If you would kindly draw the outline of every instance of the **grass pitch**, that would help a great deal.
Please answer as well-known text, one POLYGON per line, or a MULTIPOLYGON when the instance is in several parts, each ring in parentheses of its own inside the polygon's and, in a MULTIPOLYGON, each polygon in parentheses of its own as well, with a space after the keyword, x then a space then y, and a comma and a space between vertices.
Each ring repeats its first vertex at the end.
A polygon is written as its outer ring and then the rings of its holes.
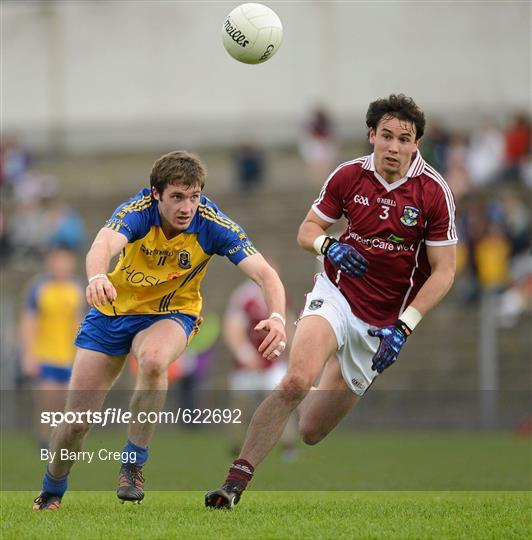
MULTIPOLYGON (((297 461, 284 462, 277 447, 261 465, 253 481, 252 489, 258 491, 529 491, 532 486, 532 439, 515 436, 508 433, 380 432, 336 431, 315 447, 299 445, 297 461)), ((146 491, 206 491, 220 485, 232 460, 228 452, 229 445, 222 431, 159 430, 150 444, 150 458, 145 468, 146 491)), ((39 490, 45 465, 40 459, 39 450, 30 435, 3 433, 0 439, 1 461, 0 486, 5 491, 39 490)), ((73 491, 114 490, 120 462, 95 460, 91 463, 82 462, 75 465, 69 483, 73 491)), ((126 440, 125 430, 110 432, 91 430, 84 449, 96 451, 101 448, 120 451, 126 440)))
POLYGON ((203 505, 203 492, 149 492, 142 505, 120 504, 111 492, 69 492, 59 512, 35 512, 30 509, 34 492, 3 492, 1 499, 3 508, 1 537, 5 539, 36 538, 142 538, 152 539, 175 538, 229 538, 233 539, 318 538, 350 539, 355 538, 406 538, 433 539, 452 538, 482 539, 531 538, 531 493, 523 492, 246 492, 237 508, 231 511, 207 510, 203 505))
MULTIPOLYGON (((204 508, 203 492, 221 485, 230 461, 223 433, 206 431, 193 432, 160 430, 155 435, 146 467, 146 500, 140 505, 120 505, 114 493, 119 465, 113 462, 78 463, 71 473, 70 487, 58 512, 36 512, 31 510, 32 501, 38 494, 44 467, 32 438, 19 433, 3 433, 1 440, 1 539, 51 538, 125 538, 129 539, 202 538, 240 539, 313 538, 435 539, 448 538, 481 539, 532 538, 531 458, 532 440, 505 433, 336 432, 315 447, 300 446, 296 462, 283 462, 277 448, 261 465, 248 491, 234 511, 217 511, 204 508)), ((125 440, 124 430, 108 433, 95 431, 88 436, 86 449, 107 448, 119 451, 125 440)))

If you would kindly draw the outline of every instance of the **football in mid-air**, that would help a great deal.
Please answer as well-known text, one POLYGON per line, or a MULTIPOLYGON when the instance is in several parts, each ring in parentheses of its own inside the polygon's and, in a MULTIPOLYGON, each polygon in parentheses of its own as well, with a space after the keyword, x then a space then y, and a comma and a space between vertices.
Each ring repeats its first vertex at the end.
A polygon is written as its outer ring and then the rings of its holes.
POLYGON ((231 56, 241 62, 249 64, 257 64, 262 63, 271 58, 276 53, 282 42, 283 32, 282 24, 276 13, 268 7, 258 3, 246 3, 240 5, 231 11, 223 23, 222 36, 224 47, 231 56))

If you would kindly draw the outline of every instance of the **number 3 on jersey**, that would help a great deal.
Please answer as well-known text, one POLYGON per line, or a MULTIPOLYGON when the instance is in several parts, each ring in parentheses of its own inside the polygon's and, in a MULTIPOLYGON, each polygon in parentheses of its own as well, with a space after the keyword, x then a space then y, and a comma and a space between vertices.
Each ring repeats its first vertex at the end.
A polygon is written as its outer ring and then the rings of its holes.
POLYGON ((379 216, 380 219, 384 220, 388 218, 389 217, 389 213, 390 207, 385 205, 381 205, 382 211, 382 212, 379 216))

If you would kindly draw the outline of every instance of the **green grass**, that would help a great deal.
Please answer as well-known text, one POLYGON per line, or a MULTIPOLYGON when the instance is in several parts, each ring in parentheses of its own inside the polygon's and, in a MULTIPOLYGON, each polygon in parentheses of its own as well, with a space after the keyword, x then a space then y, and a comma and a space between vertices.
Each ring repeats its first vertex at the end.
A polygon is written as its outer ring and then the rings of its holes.
POLYGON ((2 507, 2 527, 0 536, 4 539, 37 538, 144 538, 195 538, 261 539, 280 538, 387 538, 441 539, 446 538, 482 539, 531 538, 531 493, 521 492, 267 492, 249 491, 233 511, 214 511, 203 507, 203 492, 150 492, 142 505, 120 505, 111 492, 69 492, 59 512, 35 512, 30 509, 33 492, 4 492, 1 497, 2 507))
MULTIPOLYGON (((300 445, 298 460, 293 463, 282 461, 277 448, 261 465, 252 486, 256 490, 299 491, 311 490, 352 491, 378 490, 383 491, 459 491, 526 491, 532 488, 531 439, 500 433, 478 433, 370 432, 336 431, 315 447, 300 445)), ((230 461, 227 442, 222 431, 200 430, 196 432, 159 430, 150 445, 150 459, 145 469, 148 489, 154 491, 200 491, 210 489, 222 481, 230 461)), ((0 485, 2 490, 34 490, 39 487, 44 468, 35 443, 27 436, 4 433, 1 439, 0 485)), ((76 464, 70 479, 70 489, 79 491, 114 490, 119 463, 106 461, 76 464)), ((125 440, 125 431, 113 432, 94 429, 87 438, 86 450, 111 449, 120 450, 125 440)))
MULTIPOLYGON (((208 510, 203 507, 203 492, 221 484, 231 459, 223 432, 202 430, 196 432, 160 429, 156 434, 150 447, 151 458, 145 468, 147 495, 142 506, 120 505, 114 496, 119 465, 115 462, 77 463, 70 478, 70 489, 59 512, 35 512, 30 509, 32 500, 39 492, 44 465, 31 438, 21 433, 3 433, 1 440, 1 473, 2 539, 49 538, 226 538, 231 539, 292 538, 399 538, 416 539, 465 538, 532 538, 531 515, 531 440, 507 433, 383 432, 337 431, 316 447, 300 446, 297 462, 284 462, 276 448, 260 466, 248 492, 233 513, 208 510)), ((125 438, 125 431, 93 430, 87 439, 86 450, 105 448, 120 450, 125 438)))

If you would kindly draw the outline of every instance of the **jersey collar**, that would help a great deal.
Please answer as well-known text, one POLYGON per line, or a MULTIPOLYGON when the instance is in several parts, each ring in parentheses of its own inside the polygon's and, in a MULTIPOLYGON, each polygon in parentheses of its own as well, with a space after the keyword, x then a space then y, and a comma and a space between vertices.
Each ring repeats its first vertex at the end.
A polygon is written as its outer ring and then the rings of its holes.
POLYGON ((374 153, 368 155, 362 165, 363 169, 373 172, 376 179, 382 184, 385 189, 389 192, 395 189, 406 182, 409 178, 413 178, 422 174, 425 167, 425 162, 420 153, 419 150, 417 150, 413 161, 406 174, 406 176, 392 183, 388 183, 381 175, 376 172, 374 160, 374 153))

